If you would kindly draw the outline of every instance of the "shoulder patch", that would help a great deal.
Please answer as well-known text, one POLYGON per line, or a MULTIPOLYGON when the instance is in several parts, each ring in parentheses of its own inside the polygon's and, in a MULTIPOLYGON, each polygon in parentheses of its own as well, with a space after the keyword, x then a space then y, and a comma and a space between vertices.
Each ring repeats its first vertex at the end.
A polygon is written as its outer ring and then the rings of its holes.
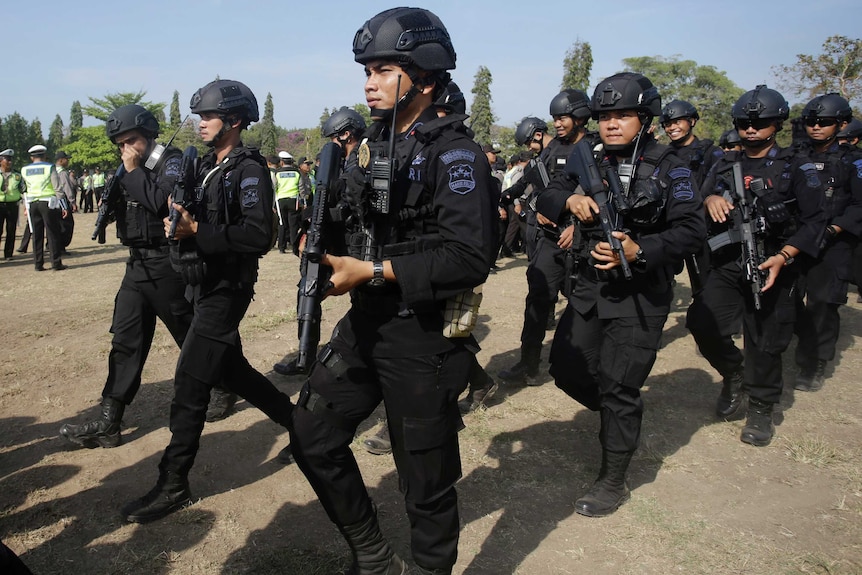
POLYGON ((241 203, 242 207, 247 208, 253 207, 255 205, 259 202, 258 190, 255 188, 251 189, 247 189, 242 192, 241 203))
POLYGON ((476 153, 463 149, 453 149, 455 150, 450 150, 440 155, 440 159, 447 165, 457 161, 464 161, 472 163, 476 160, 476 153))
POLYGON ((472 166, 468 164, 459 164, 451 166, 448 170, 449 180, 449 187, 451 191, 461 195, 465 195, 470 192, 475 188, 476 184, 474 177, 474 170, 472 166))
POLYGON ((681 180, 674 183, 671 190, 674 198, 680 201, 691 201, 694 197, 694 191, 691 182, 687 180, 681 180))
POLYGON ((809 163, 802 164, 799 168, 803 171, 816 170, 818 169, 816 164, 812 162, 807 162, 809 163))
POLYGON ((683 167, 677 167, 672 169, 668 172, 668 176, 672 179, 687 178, 691 178, 691 170, 687 168, 683 167))
POLYGON ((857 178, 862 179, 862 159, 858 159, 853 162, 853 164, 856 168, 857 172, 857 178))
POLYGON ((175 177, 180 176, 181 159, 180 157, 172 157, 166 161, 164 169, 164 176, 175 177))
POLYGON ((242 180, 240 184, 240 189, 245 188, 249 186, 257 186, 259 182, 259 177, 247 177, 242 180))

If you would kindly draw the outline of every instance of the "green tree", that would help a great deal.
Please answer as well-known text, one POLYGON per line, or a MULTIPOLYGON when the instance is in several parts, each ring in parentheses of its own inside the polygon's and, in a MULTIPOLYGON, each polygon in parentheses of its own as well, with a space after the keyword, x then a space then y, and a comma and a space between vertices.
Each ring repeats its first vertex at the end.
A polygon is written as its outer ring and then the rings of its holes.
POLYGON ((103 169, 115 169, 121 160, 116 146, 112 144, 106 135, 104 126, 79 127, 73 131, 64 149, 73 159, 75 166, 89 169, 99 166, 103 169))
POLYGON ((795 95, 802 95, 808 100, 817 95, 833 92, 837 92, 850 101, 862 98, 862 39, 852 39, 844 36, 836 35, 826 39, 822 45, 823 53, 816 55, 798 54, 796 64, 789 66, 780 65, 772 67, 780 87, 795 95))
POLYGON ((362 116, 366 124, 366 126, 370 126, 371 122, 371 117, 370 108, 366 104, 358 103, 353 106, 354 110, 362 116))
MULTIPOLYGON (((324 124, 329 120, 330 116, 331 118, 331 113, 329 107, 325 107, 320 117, 319 122, 319 126, 322 131, 324 124)), ((338 107, 333 107, 333 110, 338 110, 338 107)))
POLYGON ((29 156, 27 152, 33 144, 29 144, 30 138, 30 127, 27 121, 19 114, 16 112, 5 117, 2 121, 2 139, 0 139, 0 149, 12 148, 15 153, 13 163, 18 169, 29 162, 29 156))
POLYGON ((175 90, 172 99, 170 107, 170 125, 174 130, 179 126, 182 119, 180 108, 179 99, 179 92, 175 90))
POLYGON ((261 138, 260 149, 263 155, 271 155, 277 153, 278 136, 276 127, 274 121, 274 108, 273 99, 271 93, 267 93, 264 109, 264 114, 260 125, 261 138))
POLYGON ((696 135, 716 141, 724 131, 730 128, 732 124, 730 113, 732 105, 745 92, 726 76, 725 72, 717 70, 714 66, 698 65, 694 60, 681 60, 676 56, 668 58, 643 56, 623 59, 625 71, 641 73, 649 78, 657 88, 665 104, 675 99, 688 101, 696 107, 701 118, 694 130, 696 135))
POLYGON ((590 78, 593 62, 592 50, 589 42, 581 42, 579 37, 566 53, 563 63, 563 77, 561 85, 561 90, 570 89, 575 89, 588 92, 590 85, 590 78))
POLYGON ((484 66, 480 66, 474 77, 474 85, 471 91, 474 96, 470 112, 471 119, 470 124, 471 129, 474 131, 476 140, 481 143, 491 143, 491 127, 496 119, 492 111, 491 104, 492 100, 490 86, 492 82, 492 75, 489 69, 484 66))
POLYGON ((89 97, 91 104, 82 108, 85 114, 103 122, 105 122, 111 113, 120 106, 131 104, 137 104, 142 106, 151 112, 161 122, 165 121, 164 111, 165 103, 156 103, 144 100, 145 91, 140 91, 136 93, 128 92, 122 93, 120 92, 107 94, 102 98, 89 97))
POLYGON ((44 145, 45 143, 42 127, 40 120, 37 118, 29 125, 28 136, 30 142, 30 146, 39 144, 44 145))
POLYGON ((50 126, 47 146, 50 152, 54 153, 58 151, 62 148, 64 141, 64 127, 63 120, 58 113, 50 126))
POLYGON ((76 100, 72 104, 70 112, 70 117, 69 130, 70 132, 75 129, 83 126, 83 113, 82 108, 80 102, 76 100))

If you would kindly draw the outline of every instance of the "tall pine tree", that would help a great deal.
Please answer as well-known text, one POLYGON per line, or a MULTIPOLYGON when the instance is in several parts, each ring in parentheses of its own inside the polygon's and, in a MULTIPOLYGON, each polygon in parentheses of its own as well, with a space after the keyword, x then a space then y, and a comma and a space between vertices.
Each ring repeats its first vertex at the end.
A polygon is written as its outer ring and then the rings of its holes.
POLYGON ((474 85, 471 91, 474 96, 470 112, 471 120, 470 128, 474 131, 476 140, 483 144, 491 144, 491 127, 496 119, 491 108, 491 102, 492 100, 490 86, 492 82, 492 75, 489 69, 484 66, 480 66, 474 78, 474 85))
POLYGON ((588 93, 590 85, 590 77, 593 61, 591 45, 587 42, 581 42, 578 38, 567 52, 563 64, 563 77, 561 85, 561 90, 570 89, 576 89, 588 93))

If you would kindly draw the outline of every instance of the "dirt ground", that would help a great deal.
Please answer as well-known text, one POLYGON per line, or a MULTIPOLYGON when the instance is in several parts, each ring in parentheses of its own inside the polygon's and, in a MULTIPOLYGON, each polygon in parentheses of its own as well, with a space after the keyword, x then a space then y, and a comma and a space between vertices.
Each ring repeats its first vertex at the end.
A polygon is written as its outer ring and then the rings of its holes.
MULTIPOLYGON (((487 409, 467 416, 461 438, 464 477, 459 485, 462 527, 456 574, 737 574, 862 574, 862 397, 860 393, 862 309, 853 293, 843 310, 840 352, 823 390, 809 395, 786 388, 775 441, 760 450, 739 442, 742 421, 717 421, 712 412, 720 380, 698 353, 683 323, 689 292, 681 275, 676 304, 666 326, 663 349, 644 390, 646 412, 642 445, 631 465, 632 500, 609 518, 593 519, 574 514, 574 502, 592 482, 599 468, 598 419, 547 381, 542 387, 503 387, 487 409)), ((78 449, 57 438, 61 423, 94 417, 105 377, 113 299, 123 273, 125 250, 112 238, 103 247, 89 240, 95 218, 79 214, 67 271, 34 273, 31 256, 18 255, 0 266, 0 537, 37 574, 330 574, 346 564, 349 552, 296 466, 281 467, 273 458, 287 442, 287 433, 244 402, 229 419, 207 425, 190 481, 197 503, 148 526, 123 523, 117 512, 121 504, 148 491, 156 480, 158 460, 169 439, 168 414, 177 349, 160 324, 140 392, 124 417, 124 444, 114 449, 78 449)), ((274 251, 264 257, 256 297, 241 328, 249 361, 294 399, 303 381, 271 373, 271 365, 296 347, 294 312, 297 258, 274 251)), ((501 260, 502 269, 487 281, 478 334, 483 347, 478 359, 493 375, 516 360, 523 309, 525 258, 501 260)), ((410 558, 408 528, 391 458, 367 454, 356 439, 353 446, 370 492, 379 506, 382 527, 402 556, 410 558)), ((346 297, 324 302, 325 335, 345 309, 346 297)), ((794 369, 787 353, 784 378, 792 383, 794 369)), ((363 436, 377 423, 374 417, 359 429, 363 436)))

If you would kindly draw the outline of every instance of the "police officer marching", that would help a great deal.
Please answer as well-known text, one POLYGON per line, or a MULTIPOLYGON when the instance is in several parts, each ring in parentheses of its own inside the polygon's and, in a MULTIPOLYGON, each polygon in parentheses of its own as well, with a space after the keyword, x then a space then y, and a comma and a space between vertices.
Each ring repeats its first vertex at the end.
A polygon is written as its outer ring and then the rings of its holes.
POLYGON ((706 212, 711 225, 711 263, 704 289, 695 296, 687 314, 687 324, 702 354, 724 379, 716 407, 716 415, 728 419, 740 409, 746 392, 749 398, 746 422, 740 437, 741 441, 756 446, 768 446, 774 435, 773 412, 782 395, 782 354, 792 340, 799 269, 806 258, 816 258, 827 221, 822 207, 823 191, 815 166, 807 157, 776 145, 775 136, 789 116, 789 105, 779 92, 762 85, 740 96, 732 109, 733 120, 743 144, 742 152, 729 152, 714 165, 703 186, 706 212), (744 336, 744 350, 739 350, 731 338, 739 329, 741 322, 744 336), (724 242, 724 238, 737 238, 741 240, 724 242))
POLYGON ((44 250, 46 233, 51 256, 53 271, 61 271, 68 267, 62 263, 61 257, 64 248, 61 232, 61 219, 69 215, 69 208, 62 190, 59 176, 53 164, 46 161, 47 149, 44 145, 35 145, 28 150, 32 163, 21 168, 25 192, 25 207, 32 230, 34 262, 36 271, 44 271, 44 250))
POLYGON ((212 150, 201 161, 197 177, 196 201, 187 208, 174 203, 175 214, 163 221, 165 236, 175 224, 175 243, 171 245, 171 257, 186 283, 194 306, 194 315, 181 351, 176 370, 170 417, 171 440, 161 459, 157 483, 149 493, 123 506, 122 515, 127 521, 143 523, 161 518, 189 503, 191 499, 188 477, 197 452, 212 388, 223 378, 229 391, 243 397, 285 428, 289 427, 293 407, 288 397, 273 386, 267 378, 253 368, 244 356, 238 327, 251 301, 257 276, 258 260, 270 247, 273 213, 271 180, 265 161, 258 151, 242 144, 240 132, 259 119, 258 100, 245 84, 231 80, 216 80, 199 89, 191 98, 191 112, 200 116, 200 136, 212 150))
POLYGON ((688 161, 698 187, 702 184, 709 170, 718 158, 723 157, 723 151, 713 144, 712 140, 697 138, 693 131, 699 119, 699 114, 696 108, 691 103, 681 100, 673 100, 663 108, 659 120, 661 125, 669 139, 671 147, 675 149, 678 156, 688 161))
MULTIPOLYGON (((538 376, 542 345, 549 323, 553 325, 554 305, 564 284, 566 269, 566 252, 571 247, 575 227, 565 220, 549 219, 530 208, 528 215, 528 245, 533 244, 526 273, 528 286, 520 344, 520 359, 513 366, 500 372, 499 377, 508 383, 542 384, 538 376)), ((565 89, 551 100, 549 110, 553 118, 556 136, 549 141, 534 118, 523 121, 516 132, 516 139, 524 142, 539 153, 538 161, 543 163, 550 178, 562 175, 571 148, 586 135, 585 125, 591 114, 588 96, 579 90, 565 89)), ((537 177, 538 168, 527 168, 524 177, 509 189, 513 195, 533 184, 533 198, 541 195, 544 185, 537 177)), ((534 204, 536 200, 532 199, 527 204, 534 204)))
POLYGON ((0 154, 0 235, 5 231, 4 256, 6 260, 12 259, 19 215, 19 206, 22 195, 22 178, 20 174, 12 171, 12 163, 15 152, 11 149, 5 149, 0 154))
POLYGON ((795 383, 795 389, 803 391, 816 391, 823 387, 827 363, 833 359, 840 328, 839 306, 847 302, 848 279, 852 273, 852 257, 862 230, 862 153, 854 147, 838 144, 837 135, 852 120, 852 110, 848 101, 839 95, 833 93, 815 97, 805 106, 801 116, 809 141, 800 144, 801 152, 807 154, 817 169, 824 184, 824 207, 828 219, 819 260, 803 272, 804 279, 798 292, 799 310, 796 327, 798 342, 795 359, 799 370, 795 383))
POLYGON ((419 8, 395 8, 369 19, 354 36, 354 59, 365 67, 365 97, 375 122, 368 130, 359 165, 348 175, 346 195, 356 217, 347 221, 350 255, 329 255, 322 261, 333 268, 329 296, 351 293, 351 309, 339 322, 311 372, 294 413, 293 453, 327 513, 350 545, 354 561, 347 573, 366 575, 402 575, 407 569, 380 531, 374 506, 368 495, 350 447, 356 428, 384 400, 394 456, 410 520, 412 553, 420 574, 450 574, 458 553, 459 521, 455 483, 461 474, 457 432, 463 426, 456 402, 465 387, 475 342, 472 336, 453 338, 444 336, 446 301, 485 282, 493 258, 496 218, 489 163, 458 117, 438 118, 433 104, 455 66, 456 54, 445 26, 435 14, 419 8), (394 163, 388 203, 378 181, 371 189, 370 169, 388 165, 394 163))
POLYGON ((113 208, 117 222, 117 234, 122 244, 130 249, 124 276, 116 296, 111 331, 113 335, 108 361, 108 375, 102 392, 101 411, 99 418, 78 425, 67 423, 60 428, 60 435, 71 442, 88 448, 117 446, 122 442, 121 422, 126 406, 132 402, 141 385, 141 376, 153 339, 158 317, 181 348, 191 321, 192 309, 184 296, 185 284, 169 262, 168 243, 163 231, 163 219, 168 213, 167 201, 180 174, 181 154, 176 148, 168 147, 152 168, 145 166, 155 148, 160 126, 153 114, 140 105, 130 104, 118 108, 111 113, 106 122, 106 134, 119 150, 125 172, 120 177, 121 198, 113 208))
POLYGON ((625 477, 631 458, 638 447, 644 408, 640 391, 653 366, 673 297, 672 278, 685 256, 698 250, 706 233, 699 192, 689 167, 668 148, 655 142, 650 129, 653 118, 661 112, 660 95, 649 79, 636 73, 620 73, 598 83, 591 100, 592 117, 597 120, 603 149, 593 162, 593 149, 582 142, 567 162, 566 177, 555 180, 537 200, 538 212, 556 221, 567 212, 578 218, 581 235, 576 246, 575 276, 567 307, 556 330, 550 356, 550 372, 559 388, 590 409, 601 413, 599 439, 602 449, 602 463, 598 478, 590 490, 575 502, 576 513, 599 518, 611 514, 631 496, 625 477), (602 199, 609 189, 618 191, 617 203, 628 207, 617 212, 617 222, 608 217, 608 224, 615 228, 612 245, 596 214, 610 207, 602 199), (593 199, 591 182, 581 181, 584 173, 601 175, 594 183, 598 199, 593 199))

